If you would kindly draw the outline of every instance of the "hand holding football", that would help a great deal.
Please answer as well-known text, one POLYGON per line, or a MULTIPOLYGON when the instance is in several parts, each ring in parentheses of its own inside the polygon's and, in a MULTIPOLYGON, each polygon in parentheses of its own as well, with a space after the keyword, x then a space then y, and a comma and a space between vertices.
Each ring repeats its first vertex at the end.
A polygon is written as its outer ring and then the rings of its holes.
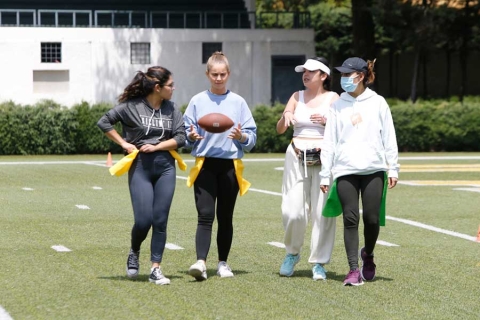
POLYGON ((198 125, 203 129, 208 132, 213 133, 221 133, 226 131, 231 128, 234 124, 233 120, 227 116, 223 114, 219 113, 210 113, 201 117, 198 121, 198 125))

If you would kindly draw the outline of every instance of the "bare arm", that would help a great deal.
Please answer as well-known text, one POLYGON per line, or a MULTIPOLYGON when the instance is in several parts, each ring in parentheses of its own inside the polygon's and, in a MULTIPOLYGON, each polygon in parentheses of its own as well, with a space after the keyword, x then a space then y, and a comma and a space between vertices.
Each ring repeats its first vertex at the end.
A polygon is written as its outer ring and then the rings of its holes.
POLYGON ((286 131, 289 126, 295 124, 296 120, 295 121, 294 113, 297 101, 298 101, 298 92, 295 92, 291 97, 286 105, 283 113, 281 118, 279 119, 277 123, 276 128, 278 134, 282 134, 286 131))

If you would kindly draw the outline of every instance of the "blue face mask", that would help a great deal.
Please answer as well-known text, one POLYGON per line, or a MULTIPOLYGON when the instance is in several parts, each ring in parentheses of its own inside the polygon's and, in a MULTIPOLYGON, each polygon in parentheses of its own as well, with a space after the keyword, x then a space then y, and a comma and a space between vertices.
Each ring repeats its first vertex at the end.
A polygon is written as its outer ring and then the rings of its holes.
POLYGON ((358 85, 358 83, 356 84, 355 85, 354 80, 358 75, 354 77, 341 77, 341 82, 340 82, 342 89, 346 92, 354 92, 356 89, 358 85))

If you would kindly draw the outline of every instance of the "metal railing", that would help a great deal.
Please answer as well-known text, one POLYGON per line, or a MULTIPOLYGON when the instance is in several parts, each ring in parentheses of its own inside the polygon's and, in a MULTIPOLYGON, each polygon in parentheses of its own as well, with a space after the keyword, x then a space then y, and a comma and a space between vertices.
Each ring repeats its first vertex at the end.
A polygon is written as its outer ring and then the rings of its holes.
POLYGON ((208 28, 231 29, 254 29, 281 28, 285 29, 298 28, 311 28, 310 12, 263 12, 258 15, 254 12, 242 11, 125 11, 103 10, 70 10, 0 9, 0 26, 69 27, 150 28, 181 28, 204 29, 208 28))

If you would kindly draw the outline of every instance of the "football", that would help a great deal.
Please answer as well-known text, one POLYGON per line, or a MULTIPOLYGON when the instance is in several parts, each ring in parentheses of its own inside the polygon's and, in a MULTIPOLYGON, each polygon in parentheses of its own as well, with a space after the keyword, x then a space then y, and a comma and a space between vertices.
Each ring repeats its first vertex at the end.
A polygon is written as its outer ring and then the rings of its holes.
POLYGON ((221 133, 226 131, 231 128, 234 124, 233 120, 223 114, 219 113, 210 113, 201 117, 198 121, 198 125, 203 129, 208 132, 213 133, 221 133))

